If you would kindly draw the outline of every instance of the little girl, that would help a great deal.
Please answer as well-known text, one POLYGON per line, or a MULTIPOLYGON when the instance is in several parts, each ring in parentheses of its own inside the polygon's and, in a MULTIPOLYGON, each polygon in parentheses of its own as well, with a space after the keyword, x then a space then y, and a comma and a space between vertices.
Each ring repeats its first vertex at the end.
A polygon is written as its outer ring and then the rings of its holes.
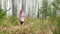
POLYGON ((19 21, 20 19, 21 26, 24 22, 25 16, 24 9, 20 10, 19 21))

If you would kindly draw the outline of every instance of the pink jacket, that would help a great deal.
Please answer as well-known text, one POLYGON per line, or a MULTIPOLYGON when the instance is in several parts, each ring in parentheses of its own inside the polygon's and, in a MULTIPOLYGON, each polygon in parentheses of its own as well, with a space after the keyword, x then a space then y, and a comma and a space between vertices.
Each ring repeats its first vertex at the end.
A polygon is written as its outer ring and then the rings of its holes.
POLYGON ((25 15, 24 10, 20 10, 20 13, 19 17, 20 21, 24 21, 25 15))

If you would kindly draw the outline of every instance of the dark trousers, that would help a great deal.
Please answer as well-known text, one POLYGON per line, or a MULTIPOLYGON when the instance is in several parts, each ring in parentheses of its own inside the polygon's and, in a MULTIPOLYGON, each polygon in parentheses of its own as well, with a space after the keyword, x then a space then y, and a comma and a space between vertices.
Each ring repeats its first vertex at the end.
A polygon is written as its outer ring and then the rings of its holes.
POLYGON ((23 21, 20 21, 21 26, 23 23, 23 21))

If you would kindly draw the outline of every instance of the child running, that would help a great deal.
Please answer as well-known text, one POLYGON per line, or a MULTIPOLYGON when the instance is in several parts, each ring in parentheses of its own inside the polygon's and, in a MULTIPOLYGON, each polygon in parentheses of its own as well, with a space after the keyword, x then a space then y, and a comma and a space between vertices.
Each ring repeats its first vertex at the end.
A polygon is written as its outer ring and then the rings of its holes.
POLYGON ((21 27, 24 22, 25 16, 25 15, 23 7, 20 11, 19 19, 20 21, 21 27))

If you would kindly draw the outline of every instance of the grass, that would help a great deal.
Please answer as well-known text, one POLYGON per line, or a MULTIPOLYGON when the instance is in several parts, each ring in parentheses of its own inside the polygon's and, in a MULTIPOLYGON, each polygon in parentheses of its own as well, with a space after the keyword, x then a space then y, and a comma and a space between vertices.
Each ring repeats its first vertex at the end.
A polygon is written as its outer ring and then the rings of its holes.
POLYGON ((22 34, 20 33, 25 34, 47 34, 51 33, 51 32, 55 34, 59 34, 60 30, 59 31, 60 25, 60 17, 58 17, 54 19, 55 18, 44 19, 32 18, 27 18, 25 19, 25 23, 23 24, 27 25, 27 27, 23 26, 22 29, 22 31, 20 28, 14 29, 13 27, 19 26, 20 25, 18 17, 8 17, 10 18, 5 18, 4 21, 1 22, 0 25, 1 23, 0 28, 0 34, 22 34), (10 29, 11 29, 12 27, 12 30, 7 30, 10 29), (5 28, 6 27, 6 29, 2 29, 5 28), (50 32, 50 30, 51 30, 51 31, 50 32))

